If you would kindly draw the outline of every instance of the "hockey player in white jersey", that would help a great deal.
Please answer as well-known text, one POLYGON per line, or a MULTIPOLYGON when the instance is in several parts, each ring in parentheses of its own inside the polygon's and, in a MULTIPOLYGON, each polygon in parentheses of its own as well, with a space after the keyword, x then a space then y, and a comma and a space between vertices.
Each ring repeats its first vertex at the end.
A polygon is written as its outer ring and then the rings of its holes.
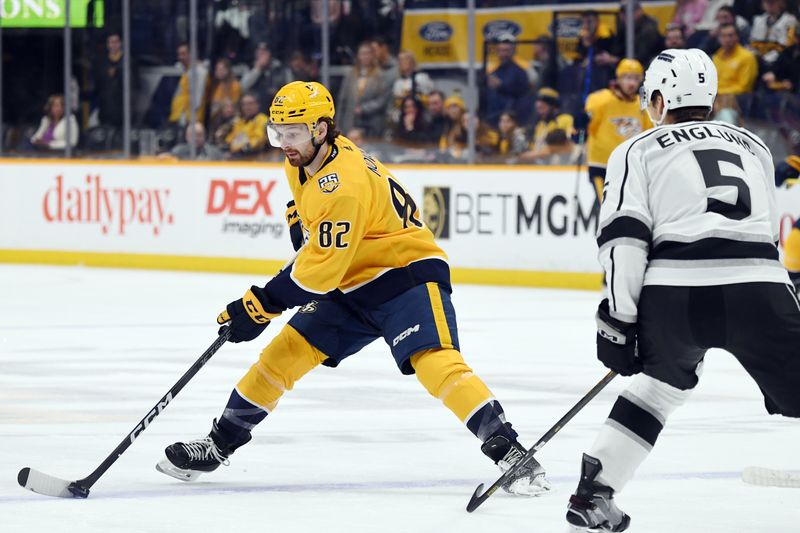
POLYGON ((591 449, 583 456, 580 483, 568 506, 567 521, 579 531, 626 531, 631 519, 615 505, 614 495, 623 489, 649 453, 672 411, 685 402, 698 381, 704 355, 713 346, 732 352, 763 391, 768 413, 800 418, 800 306, 778 254, 778 216, 775 204, 773 157, 763 141, 745 129, 707 120, 717 92, 717 73, 711 60, 702 50, 669 50, 660 53, 647 69, 641 99, 656 127, 640 134, 617 147, 609 159, 598 233, 599 257, 606 274, 608 298, 603 300, 597 313, 597 356, 606 366, 624 376, 637 375, 617 400, 591 449))

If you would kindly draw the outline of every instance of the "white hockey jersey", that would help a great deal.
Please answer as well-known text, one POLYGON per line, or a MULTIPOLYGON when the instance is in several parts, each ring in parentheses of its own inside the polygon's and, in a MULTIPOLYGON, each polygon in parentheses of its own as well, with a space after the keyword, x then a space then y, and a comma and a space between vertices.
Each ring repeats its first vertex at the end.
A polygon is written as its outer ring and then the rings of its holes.
POLYGON ((659 127, 644 132, 618 146, 609 158, 597 237, 600 261, 606 273, 611 315, 626 322, 636 322, 639 297, 643 285, 694 286, 720 285, 747 282, 770 282, 789 283, 788 274, 780 262, 777 246, 778 228, 772 155, 761 139, 746 130, 721 122, 687 122, 659 127))

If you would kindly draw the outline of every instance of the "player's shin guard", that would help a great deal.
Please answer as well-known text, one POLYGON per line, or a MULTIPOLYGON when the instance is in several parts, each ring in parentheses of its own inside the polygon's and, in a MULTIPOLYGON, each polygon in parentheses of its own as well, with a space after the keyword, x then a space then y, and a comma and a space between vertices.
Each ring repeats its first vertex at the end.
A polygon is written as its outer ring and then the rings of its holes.
POLYGON ((186 481, 196 479, 201 473, 213 471, 221 464, 228 464, 228 457, 234 450, 250 441, 252 429, 274 409, 285 390, 292 390, 295 382, 313 368, 325 360, 326 356, 312 346, 292 327, 286 326, 262 352, 257 363, 253 365, 237 385, 231 394, 219 422, 214 421, 211 433, 206 437, 185 443, 179 442, 168 447, 165 451, 167 458, 157 465, 158 470, 173 477, 186 481))
POLYGON ((670 414, 687 400, 692 391, 679 389, 643 374, 639 374, 633 380, 630 387, 619 396, 610 414, 588 454, 602 463, 603 467, 597 478, 598 482, 620 492, 633 476, 635 471, 652 449, 670 414))
MULTIPOLYGON (((472 372, 457 350, 440 348, 425 351, 413 356, 411 362, 419 380, 432 396, 440 399, 483 443, 482 451, 489 457, 504 471, 514 465, 525 453, 525 448, 517 442, 517 433, 506 420, 503 408, 480 378, 472 372)), ((502 487, 509 492, 522 495, 538 495, 551 489, 550 484, 545 478, 543 468, 534 459, 528 467, 520 469, 518 475, 502 487)))
POLYGON ((237 441, 247 434, 275 408, 284 392, 293 388, 295 382, 325 359, 324 355, 311 345, 292 327, 286 325, 267 347, 262 352, 257 363, 253 365, 237 385, 230 397, 219 423, 222 434, 231 441, 237 441))

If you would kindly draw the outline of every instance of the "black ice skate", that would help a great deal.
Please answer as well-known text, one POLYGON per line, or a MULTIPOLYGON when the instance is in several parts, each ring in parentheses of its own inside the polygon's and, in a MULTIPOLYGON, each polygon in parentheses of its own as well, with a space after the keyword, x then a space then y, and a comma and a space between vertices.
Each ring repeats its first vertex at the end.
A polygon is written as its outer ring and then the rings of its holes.
POLYGON ((570 499, 566 516, 567 521, 578 531, 599 532, 621 532, 627 530, 630 524, 630 517, 617 507, 613 498, 614 490, 610 487, 597 483, 596 478, 602 470, 602 465, 599 460, 584 453, 581 471, 581 478, 576 492, 570 499))
MULTIPOLYGON (((520 469, 514 477, 502 486, 505 491, 511 494, 523 496, 539 496, 552 490, 552 486, 546 478, 544 468, 533 458, 529 464, 520 469)), ((506 436, 496 435, 485 442, 481 448, 482 452, 493 460, 503 472, 507 471, 519 461, 525 454, 527 450, 517 441, 510 441, 506 436)))
POLYGON ((212 472, 222 464, 227 466, 229 463, 228 458, 236 449, 249 441, 251 437, 249 432, 245 440, 232 444, 225 441, 221 434, 216 420, 214 420, 211 431, 207 437, 194 440, 187 443, 178 442, 169 446, 165 449, 166 458, 155 465, 158 471, 183 481, 192 481, 203 473, 212 472))

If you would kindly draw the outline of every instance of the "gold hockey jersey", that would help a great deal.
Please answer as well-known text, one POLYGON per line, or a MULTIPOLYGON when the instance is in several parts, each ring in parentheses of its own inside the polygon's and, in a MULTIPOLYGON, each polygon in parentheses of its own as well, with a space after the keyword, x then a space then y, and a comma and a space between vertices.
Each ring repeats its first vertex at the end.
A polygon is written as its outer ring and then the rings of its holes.
POLYGON ((645 130, 650 129, 653 125, 645 111, 640 109, 639 99, 625 100, 612 89, 602 89, 589 95, 586 101, 585 110, 590 117, 590 121, 587 130, 587 163, 591 166, 606 167, 607 163, 612 151, 621 143, 645 130))
POLYGON ((347 295, 353 303, 368 307, 384 302, 417 285, 435 281, 449 289, 449 269, 444 251, 434 242, 433 234, 424 224, 417 204, 398 180, 377 160, 363 152, 347 138, 339 135, 328 149, 323 164, 314 175, 308 175, 303 167, 293 167, 286 160, 285 168, 296 207, 304 228, 306 242, 291 267, 269 282, 265 289, 270 302, 284 308, 300 305, 336 290, 347 295))

